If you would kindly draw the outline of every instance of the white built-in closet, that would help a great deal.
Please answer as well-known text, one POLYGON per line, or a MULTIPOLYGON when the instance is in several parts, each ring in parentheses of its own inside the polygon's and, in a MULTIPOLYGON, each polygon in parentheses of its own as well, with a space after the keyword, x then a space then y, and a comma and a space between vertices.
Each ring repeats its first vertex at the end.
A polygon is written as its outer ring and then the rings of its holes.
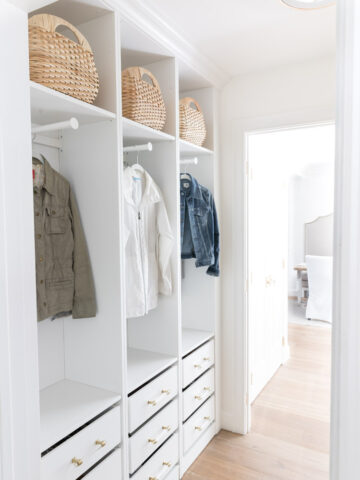
MULTIPOLYGON (((28 470, 28 479, 35 480, 37 467, 41 470, 40 480, 116 480, 132 478, 136 480, 174 480, 180 478, 218 430, 218 394, 219 376, 217 279, 207 275, 205 267, 196 269, 194 260, 181 261, 179 182, 182 159, 197 157, 199 163, 187 166, 187 171, 216 195, 217 98, 215 89, 195 71, 177 60, 175 53, 168 49, 166 41, 162 44, 129 20, 123 12, 110 5, 117 2, 58 0, 30 13, 49 13, 63 18, 75 25, 85 35, 93 49, 100 80, 100 90, 93 106, 26 80, 19 83, 29 90, 30 105, 32 125, 43 125, 75 118, 79 121, 79 130, 66 129, 50 133, 42 133, 33 147, 37 153, 42 153, 52 166, 68 179, 76 196, 88 245, 95 282, 98 312, 95 318, 47 320, 37 323, 35 309, 30 310, 27 322, 38 334, 29 338, 30 346, 38 350, 38 372, 29 381, 39 382, 39 399, 30 408, 40 419, 39 429, 33 434, 37 455, 33 460, 34 472, 28 470), (171 259, 173 295, 160 298, 159 305, 146 316, 127 320, 125 316, 125 281, 122 214, 122 177, 124 159, 129 165, 138 161, 151 175, 162 191, 175 238, 171 259), (162 133, 121 117, 121 70, 134 65, 147 67, 158 79, 166 106, 166 123, 162 133), (179 139, 179 97, 194 96, 203 109, 207 130, 206 146, 198 147, 179 139), (153 142, 153 151, 123 154, 123 147, 153 142)), ((32 204, 31 156, 22 159, 23 175, 28 175, 28 188, 23 192, 25 205, 32 204)), ((36 291, 34 269, 30 269, 21 280, 33 297, 36 291)), ((23 38, 23 49, 27 52, 26 23, 17 22, 18 38, 23 38)), ((18 141, 31 144, 31 128, 21 128, 18 133, 18 141)), ((33 244, 33 231, 28 227, 28 237, 20 240, 28 246, 33 244)), ((35 252, 32 246, 29 252, 35 265, 35 252)))

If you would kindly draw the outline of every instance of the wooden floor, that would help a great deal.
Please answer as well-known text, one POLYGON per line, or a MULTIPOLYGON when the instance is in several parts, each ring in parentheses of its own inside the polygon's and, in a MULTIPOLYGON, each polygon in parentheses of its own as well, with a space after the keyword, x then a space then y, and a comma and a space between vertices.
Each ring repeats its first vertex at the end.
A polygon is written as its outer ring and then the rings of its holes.
POLYGON ((289 325, 289 338, 291 357, 285 366, 281 367, 253 404, 252 432, 245 436, 238 435, 222 430, 213 440, 184 476, 184 480, 325 480, 329 478, 328 470, 330 395, 330 364, 331 332, 330 328, 298 325, 289 325))

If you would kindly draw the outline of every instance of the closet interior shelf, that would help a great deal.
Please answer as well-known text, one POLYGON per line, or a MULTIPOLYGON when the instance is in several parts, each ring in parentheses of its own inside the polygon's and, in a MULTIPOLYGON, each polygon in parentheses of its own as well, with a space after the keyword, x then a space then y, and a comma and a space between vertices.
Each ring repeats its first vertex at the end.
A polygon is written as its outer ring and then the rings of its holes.
POLYGON ((212 155, 213 151, 207 148, 193 144, 193 143, 180 139, 180 153, 182 156, 187 155, 212 155))
POLYGON ((186 328, 182 328, 182 356, 186 355, 197 348, 204 343, 214 337, 214 333, 209 331, 205 331, 186 328))
POLYGON ((119 401, 121 397, 119 394, 70 380, 63 380, 45 388, 40 391, 41 449, 42 452, 46 450, 61 440, 99 414, 119 401))
POLYGON ((80 124, 84 125, 98 122, 106 120, 112 120, 116 118, 115 113, 109 111, 91 104, 82 101, 34 82, 30 80, 31 116, 32 122, 36 124, 45 124, 65 121, 72 117, 76 117, 80 124))
POLYGON ((124 145, 130 145, 139 144, 149 142, 155 142, 174 141, 176 137, 165 132, 156 130, 131 120, 125 117, 122 118, 124 145))
POLYGON ((147 351, 138 349, 128 348, 127 354, 128 368, 128 393, 132 392, 177 362, 177 358, 172 356, 150 351, 147 351))

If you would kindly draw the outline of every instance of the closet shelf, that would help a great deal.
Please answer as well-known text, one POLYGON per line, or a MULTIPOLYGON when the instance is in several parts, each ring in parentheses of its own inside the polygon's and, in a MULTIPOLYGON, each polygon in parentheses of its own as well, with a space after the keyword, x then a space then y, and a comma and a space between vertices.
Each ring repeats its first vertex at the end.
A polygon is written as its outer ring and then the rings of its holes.
POLYGON ((214 333, 207 331, 197 330, 193 329, 183 328, 182 331, 182 356, 186 355, 210 339, 214 337, 214 333))
POLYGON ((68 380, 63 380, 40 391, 41 452, 43 452, 98 415, 102 412, 116 403, 122 398, 119 394, 80 383, 68 380))
POLYGON ((38 124, 44 124, 57 122, 67 120, 71 117, 76 117, 81 125, 93 123, 106 120, 112 120, 116 118, 116 114, 99 107, 87 103, 44 86, 30 80, 31 116, 32 122, 38 124))
POLYGON ((196 145, 190 142, 180 139, 180 153, 183 155, 209 155, 213 154, 213 151, 204 147, 196 145))
POLYGON ((156 142, 173 141, 175 137, 164 132, 156 130, 131 120, 125 117, 122 118, 123 128, 123 133, 124 145, 128 146, 139 143, 156 142))
POLYGON ((128 393, 130 393, 153 378, 160 373, 176 363, 177 359, 178 358, 154 352, 137 349, 128 348, 127 358, 128 362, 128 393))

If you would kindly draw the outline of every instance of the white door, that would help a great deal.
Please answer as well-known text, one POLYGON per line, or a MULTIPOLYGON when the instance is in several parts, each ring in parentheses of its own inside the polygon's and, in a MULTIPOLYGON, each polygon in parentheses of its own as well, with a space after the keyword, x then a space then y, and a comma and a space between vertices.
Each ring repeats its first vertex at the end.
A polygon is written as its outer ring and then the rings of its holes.
POLYGON ((264 143, 261 137, 268 134, 254 134, 248 136, 248 159, 249 165, 248 202, 248 282, 249 286, 248 307, 249 333, 249 400, 251 404, 274 374, 283 361, 283 353, 287 343, 287 272, 288 206, 287 179, 286 173, 277 157, 264 149, 264 143))

